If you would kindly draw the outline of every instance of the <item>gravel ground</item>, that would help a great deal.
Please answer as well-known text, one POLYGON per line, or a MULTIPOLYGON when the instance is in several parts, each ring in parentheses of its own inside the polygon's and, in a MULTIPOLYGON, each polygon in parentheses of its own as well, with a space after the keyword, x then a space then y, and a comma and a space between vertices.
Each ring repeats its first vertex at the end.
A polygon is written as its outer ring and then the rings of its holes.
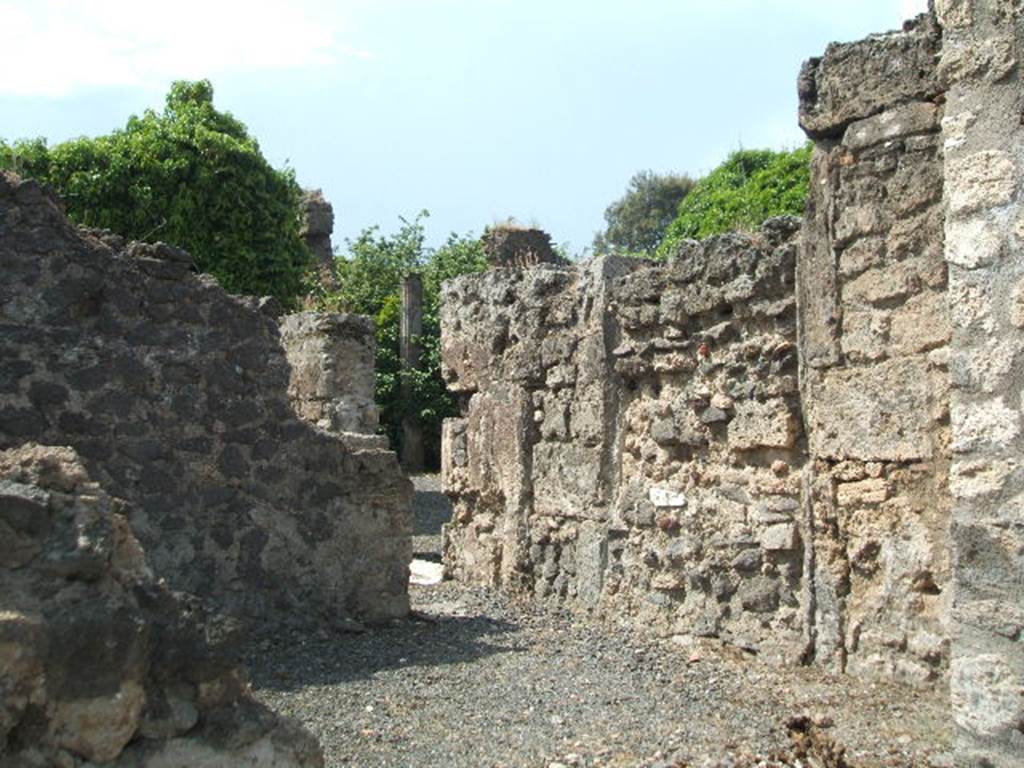
MULTIPOLYGON (((448 582, 436 586, 410 588, 416 618, 353 635, 324 630, 283 630, 252 643, 248 660, 256 696, 274 709, 303 721, 321 740, 329 766, 496 766, 532 766, 815 765, 805 760, 786 763, 743 761, 740 755, 770 755, 789 746, 785 725, 793 715, 808 714, 827 727, 822 732, 847 748, 847 759, 853 768, 951 766, 949 712, 943 691, 917 691, 892 684, 831 677, 812 669, 774 669, 741 652, 720 645, 684 646, 606 623, 513 601, 502 595, 448 582)), ((443 517, 439 506, 417 510, 417 553, 437 552, 428 522, 443 517)), ((430 480, 416 481, 423 494, 433 493, 430 480)))

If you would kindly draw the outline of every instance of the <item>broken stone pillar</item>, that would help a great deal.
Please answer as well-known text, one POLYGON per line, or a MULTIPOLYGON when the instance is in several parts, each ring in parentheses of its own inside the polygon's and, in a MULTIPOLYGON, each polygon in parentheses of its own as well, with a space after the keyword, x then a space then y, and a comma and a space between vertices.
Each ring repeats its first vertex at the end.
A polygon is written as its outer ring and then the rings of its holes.
MULTIPOLYGON (((282 317, 280 323, 281 337, 291 369, 288 394, 297 413, 302 418, 333 434, 376 435, 380 414, 374 399, 376 338, 373 319, 360 315, 313 312, 303 312, 282 317)), ((387 439, 380 435, 384 448, 387 439)))
POLYGON ((305 190, 301 200, 302 220, 300 235, 307 245, 325 274, 330 276, 333 272, 333 261, 334 257, 331 239, 334 223, 333 207, 324 197, 321 189, 305 190))
POLYGON ((400 449, 400 457, 402 465, 408 473, 422 471, 424 464, 424 448, 422 427, 418 414, 408 408, 412 402, 413 392, 411 377, 412 373, 419 370, 421 352, 419 339, 422 334, 423 292, 422 277, 418 274, 410 274, 403 279, 402 289, 400 335, 400 353, 402 373, 401 396, 407 411, 402 419, 402 443, 400 449))
POLYGON ((1020 120, 1024 106, 1020 64, 1024 43, 1024 14, 1019 3, 946 0, 937 4, 944 30, 941 70, 949 84, 943 128, 946 176, 945 257, 949 267, 949 304, 952 311, 953 338, 950 362, 953 466, 950 486, 954 500, 953 548, 955 558, 951 692, 956 733, 956 765, 1004 768, 1021 765, 1024 758, 1024 442, 1021 395, 1024 381, 1024 214, 1020 187, 1024 172, 1024 130, 1020 120))

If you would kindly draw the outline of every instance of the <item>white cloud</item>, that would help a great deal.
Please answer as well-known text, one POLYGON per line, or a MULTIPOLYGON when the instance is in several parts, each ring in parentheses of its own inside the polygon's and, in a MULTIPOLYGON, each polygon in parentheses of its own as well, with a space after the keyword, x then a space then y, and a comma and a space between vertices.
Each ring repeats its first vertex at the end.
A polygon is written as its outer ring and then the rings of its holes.
POLYGON ((226 72, 257 71, 328 66, 340 58, 372 58, 370 53, 339 43, 337 14, 325 3, 318 12, 308 3, 283 0, 176 0, 172 2, 139 0, 0 0, 0 21, 6 65, 0 68, 0 95, 32 95, 61 96, 84 87, 108 86, 165 87, 168 80, 213 77, 226 72))

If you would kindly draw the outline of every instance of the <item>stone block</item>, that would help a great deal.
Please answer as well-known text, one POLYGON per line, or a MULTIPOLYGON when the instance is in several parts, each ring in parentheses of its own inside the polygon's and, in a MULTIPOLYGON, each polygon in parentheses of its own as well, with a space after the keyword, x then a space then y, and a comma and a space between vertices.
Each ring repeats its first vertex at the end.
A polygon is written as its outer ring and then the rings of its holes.
POLYGON ((938 109, 934 103, 913 101, 853 123, 848 126, 843 136, 842 142, 844 146, 853 150, 859 150, 877 144, 914 134, 932 131, 938 127, 938 109))
POLYGON ((728 433, 729 447, 735 451, 753 450, 759 448, 789 448, 794 445, 798 432, 798 424, 788 405, 782 400, 777 399, 764 402, 751 400, 736 402, 735 415, 729 424, 728 433))
POLYGON ((791 523, 783 523, 768 526, 761 531, 759 542, 762 548, 767 551, 790 551, 798 548, 799 540, 796 524, 791 523))
POLYGON ((805 408, 810 449, 813 456, 823 458, 892 461, 911 461, 927 459, 933 456, 931 437, 933 427, 931 402, 933 395, 929 380, 927 359, 914 357, 887 361, 871 367, 808 372, 805 408))

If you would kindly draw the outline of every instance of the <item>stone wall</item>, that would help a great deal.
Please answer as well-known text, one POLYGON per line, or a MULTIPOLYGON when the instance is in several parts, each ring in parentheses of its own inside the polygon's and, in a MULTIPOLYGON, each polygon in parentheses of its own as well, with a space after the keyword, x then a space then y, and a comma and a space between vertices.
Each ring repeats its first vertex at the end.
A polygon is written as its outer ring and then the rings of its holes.
POLYGON ((928 680, 947 665, 950 586, 948 469, 950 458, 948 355, 950 329, 943 250, 943 174, 940 123, 944 109, 934 61, 942 35, 933 20, 926 15, 899 33, 875 36, 856 43, 830 46, 823 58, 806 63, 800 78, 802 126, 815 138, 810 201, 804 224, 797 277, 800 326, 801 389, 808 435, 807 514, 813 537, 814 653, 817 660, 838 670, 880 673, 915 680, 928 680))
POLYGON ((314 736, 257 704, 249 695, 241 672, 231 661, 232 634, 216 629, 193 600, 171 593, 149 572, 143 551, 128 526, 129 509, 93 482, 72 448, 30 445, 0 452, 0 764, 7 766, 73 766, 102 764, 122 767, 168 765, 201 767, 270 765, 286 768, 323 766, 323 759, 314 736))
POLYGON ((1021 3, 944 0, 899 31, 835 46, 804 66, 799 79, 801 125, 815 143, 809 201, 792 274, 793 242, 777 229, 684 245, 667 266, 605 259, 577 268, 502 269, 452 282, 445 290, 443 353, 450 386, 463 397, 466 415, 445 425, 444 478, 457 512, 447 532, 446 567, 455 577, 507 586, 635 621, 664 632, 717 635, 768 655, 816 662, 842 671, 893 676, 915 682, 949 678, 958 738, 957 766, 1017 766, 1024 751, 1024 560, 1021 402, 1024 283, 1022 191, 1024 92, 1019 64, 1024 37, 1021 3))
POLYGON ((131 528, 147 550, 152 568, 174 588, 193 592, 236 612, 268 618, 287 611, 297 618, 331 618, 349 614, 377 620, 402 615, 407 611, 407 569, 411 554, 411 485, 400 473, 393 453, 348 442, 297 418, 288 396, 290 371, 271 303, 229 296, 211 278, 191 274, 188 255, 166 246, 131 244, 119 251, 75 229, 34 183, 4 175, 0 182, 0 407, 0 448, 13 448, 29 441, 75 447, 90 473, 109 492, 132 503, 131 528))
POLYGON ((1020 3, 949 0, 938 5, 945 35, 941 67, 949 82, 943 129, 946 170, 946 259, 949 266, 953 335, 951 360, 953 453, 951 490, 954 498, 953 539, 955 563, 953 613, 952 703, 957 732, 957 766, 1019 767, 1024 755, 1024 506, 1024 438, 1021 433, 1021 392, 1024 381, 1024 210, 1021 187, 1024 170, 1024 96, 1019 65, 1024 43, 1024 17, 1020 3))
POLYGON ((925 15, 899 32, 831 48, 807 64, 800 75, 801 122, 815 141, 811 202, 798 238, 792 222, 775 221, 754 236, 732 235, 683 245, 668 265, 604 259, 581 268, 502 269, 452 282, 444 293, 443 352, 450 387, 464 396, 467 413, 445 429, 444 483, 456 502, 456 517, 447 534, 446 564, 455 577, 525 589, 543 597, 623 617, 665 633, 717 636, 775 659, 813 661, 841 671, 878 674, 920 683, 944 677, 949 658, 950 550, 949 318, 943 236, 942 91, 936 65, 942 35, 935 20, 925 15))
POLYGON ((802 590, 805 557, 799 512, 802 448, 797 373, 794 282, 796 219, 781 219, 752 236, 732 235, 688 245, 668 266, 606 257, 579 268, 500 269, 451 281, 445 288, 442 320, 444 372, 451 388, 467 397, 466 417, 445 424, 442 469, 445 490, 455 499, 454 522, 446 529, 445 558, 449 572, 461 579, 529 591, 538 597, 622 615, 667 633, 724 637, 767 656, 795 661, 806 654, 806 613, 810 607, 802 590))

